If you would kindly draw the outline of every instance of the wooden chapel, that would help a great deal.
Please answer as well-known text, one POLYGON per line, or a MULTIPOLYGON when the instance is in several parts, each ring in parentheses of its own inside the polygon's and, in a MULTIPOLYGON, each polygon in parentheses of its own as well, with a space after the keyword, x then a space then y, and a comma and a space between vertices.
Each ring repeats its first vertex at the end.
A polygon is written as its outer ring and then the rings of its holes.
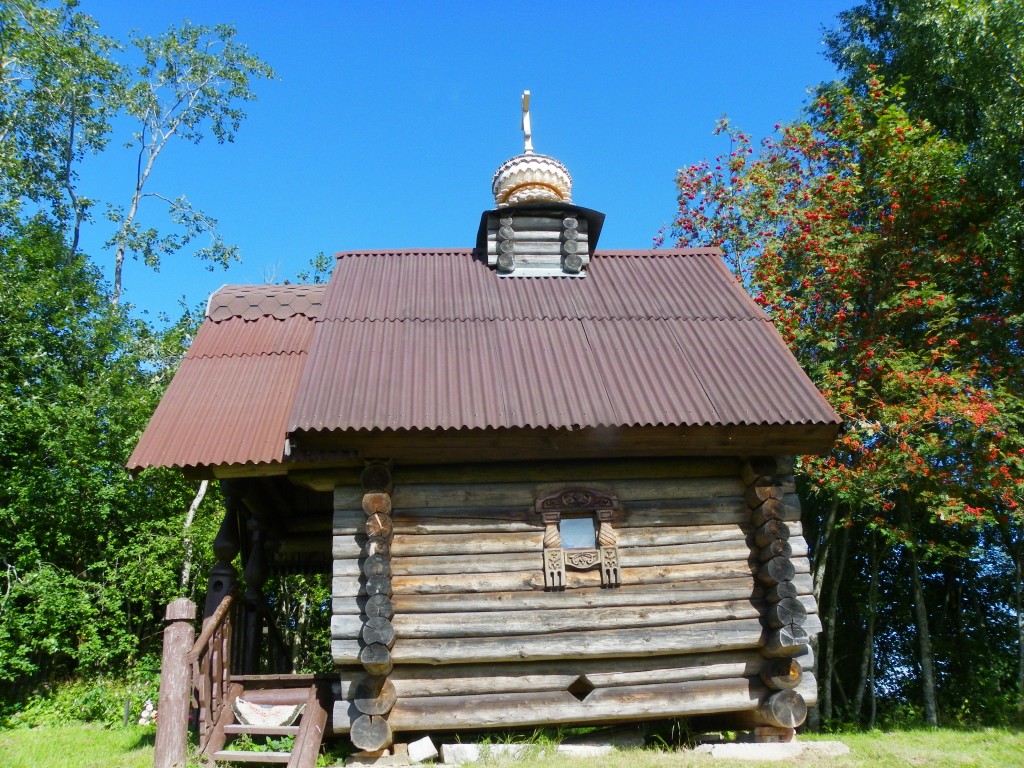
POLYGON ((597 251, 604 215, 572 203, 570 174, 561 162, 533 150, 524 98, 525 150, 499 166, 492 181, 494 208, 482 214, 473 248, 344 252, 326 285, 227 286, 212 295, 203 324, 129 462, 132 472, 157 465, 220 481, 227 501, 201 630, 188 658, 203 752, 231 760, 224 743, 245 728, 234 720, 233 700, 306 705, 307 727, 284 763, 313 766, 322 733, 344 736, 361 750, 381 750, 411 734, 564 724, 598 724, 715 715, 740 727, 796 728, 817 697, 808 637, 820 630, 792 474, 794 456, 828 452, 840 423, 766 317, 730 273, 717 249, 597 251), (331 573, 331 680, 291 675, 260 590, 269 573, 331 573))

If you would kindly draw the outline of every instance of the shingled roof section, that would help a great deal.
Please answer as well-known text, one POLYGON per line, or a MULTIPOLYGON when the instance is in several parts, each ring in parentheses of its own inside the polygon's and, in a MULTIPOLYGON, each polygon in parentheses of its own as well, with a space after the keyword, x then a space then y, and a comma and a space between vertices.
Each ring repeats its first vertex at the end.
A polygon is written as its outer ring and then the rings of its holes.
POLYGON ((285 430, 326 286, 289 285, 285 286, 226 286, 211 296, 206 317, 126 467, 133 472, 152 466, 198 467, 216 465, 273 463, 283 461, 285 430))
POLYGON ((725 266, 718 249, 596 252, 585 280, 499 278, 469 250, 341 253, 326 295, 289 424, 288 433, 404 430, 682 426, 782 425, 837 425, 840 421, 783 344, 765 313, 747 296, 725 266))

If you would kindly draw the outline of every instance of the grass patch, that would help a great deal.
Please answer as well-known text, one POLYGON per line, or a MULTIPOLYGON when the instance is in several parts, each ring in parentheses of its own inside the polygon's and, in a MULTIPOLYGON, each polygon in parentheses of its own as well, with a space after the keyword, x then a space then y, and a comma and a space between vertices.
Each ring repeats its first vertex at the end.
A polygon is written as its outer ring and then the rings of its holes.
POLYGON ((87 725, 15 729, 0 732, 0 764, 6 768, 38 768, 43 765, 49 768, 153 768, 153 744, 155 729, 150 727, 137 727, 105 729, 87 725))
MULTIPOLYGON (((596 759, 570 759, 562 755, 530 755, 518 760, 491 759, 490 764, 499 763, 517 768, 690 768, 769 768, 787 764, 796 768, 990 768, 1024 767, 1024 731, 1005 729, 949 730, 951 729, 805 735, 802 740, 841 741, 851 748, 851 755, 833 758, 800 758, 783 763, 712 760, 686 751, 646 749, 626 750, 596 759)), ((7 768, 149 768, 153 765, 153 728, 105 729, 79 725, 0 731, 0 766, 7 768)), ((478 743, 486 739, 482 734, 478 743)))

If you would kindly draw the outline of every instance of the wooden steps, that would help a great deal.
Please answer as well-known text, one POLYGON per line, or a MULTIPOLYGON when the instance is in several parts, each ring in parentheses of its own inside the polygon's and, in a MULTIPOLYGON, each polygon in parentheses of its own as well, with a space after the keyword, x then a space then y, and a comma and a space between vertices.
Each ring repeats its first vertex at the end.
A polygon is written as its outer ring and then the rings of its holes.
POLYGON ((234 715, 230 707, 225 707, 225 715, 217 725, 207 747, 207 757, 218 763, 228 764, 239 763, 283 764, 291 768, 314 768, 324 733, 327 720, 327 712, 319 699, 316 683, 310 685, 308 689, 284 688, 263 688, 246 691, 241 683, 233 683, 229 699, 240 698, 264 704, 293 705, 304 703, 305 707, 297 725, 281 726, 246 725, 234 722, 234 715), (291 751, 254 751, 225 748, 228 738, 243 735, 254 737, 274 737, 295 736, 291 751))

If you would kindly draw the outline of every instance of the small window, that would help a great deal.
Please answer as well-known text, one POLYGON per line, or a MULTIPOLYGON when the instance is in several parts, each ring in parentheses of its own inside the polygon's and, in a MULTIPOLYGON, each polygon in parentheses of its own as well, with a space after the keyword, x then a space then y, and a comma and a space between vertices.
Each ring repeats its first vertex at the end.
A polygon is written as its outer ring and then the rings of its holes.
POLYGON ((586 517, 562 518, 559 525, 563 549, 594 549, 597 545, 596 527, 593 516, 586 517))

